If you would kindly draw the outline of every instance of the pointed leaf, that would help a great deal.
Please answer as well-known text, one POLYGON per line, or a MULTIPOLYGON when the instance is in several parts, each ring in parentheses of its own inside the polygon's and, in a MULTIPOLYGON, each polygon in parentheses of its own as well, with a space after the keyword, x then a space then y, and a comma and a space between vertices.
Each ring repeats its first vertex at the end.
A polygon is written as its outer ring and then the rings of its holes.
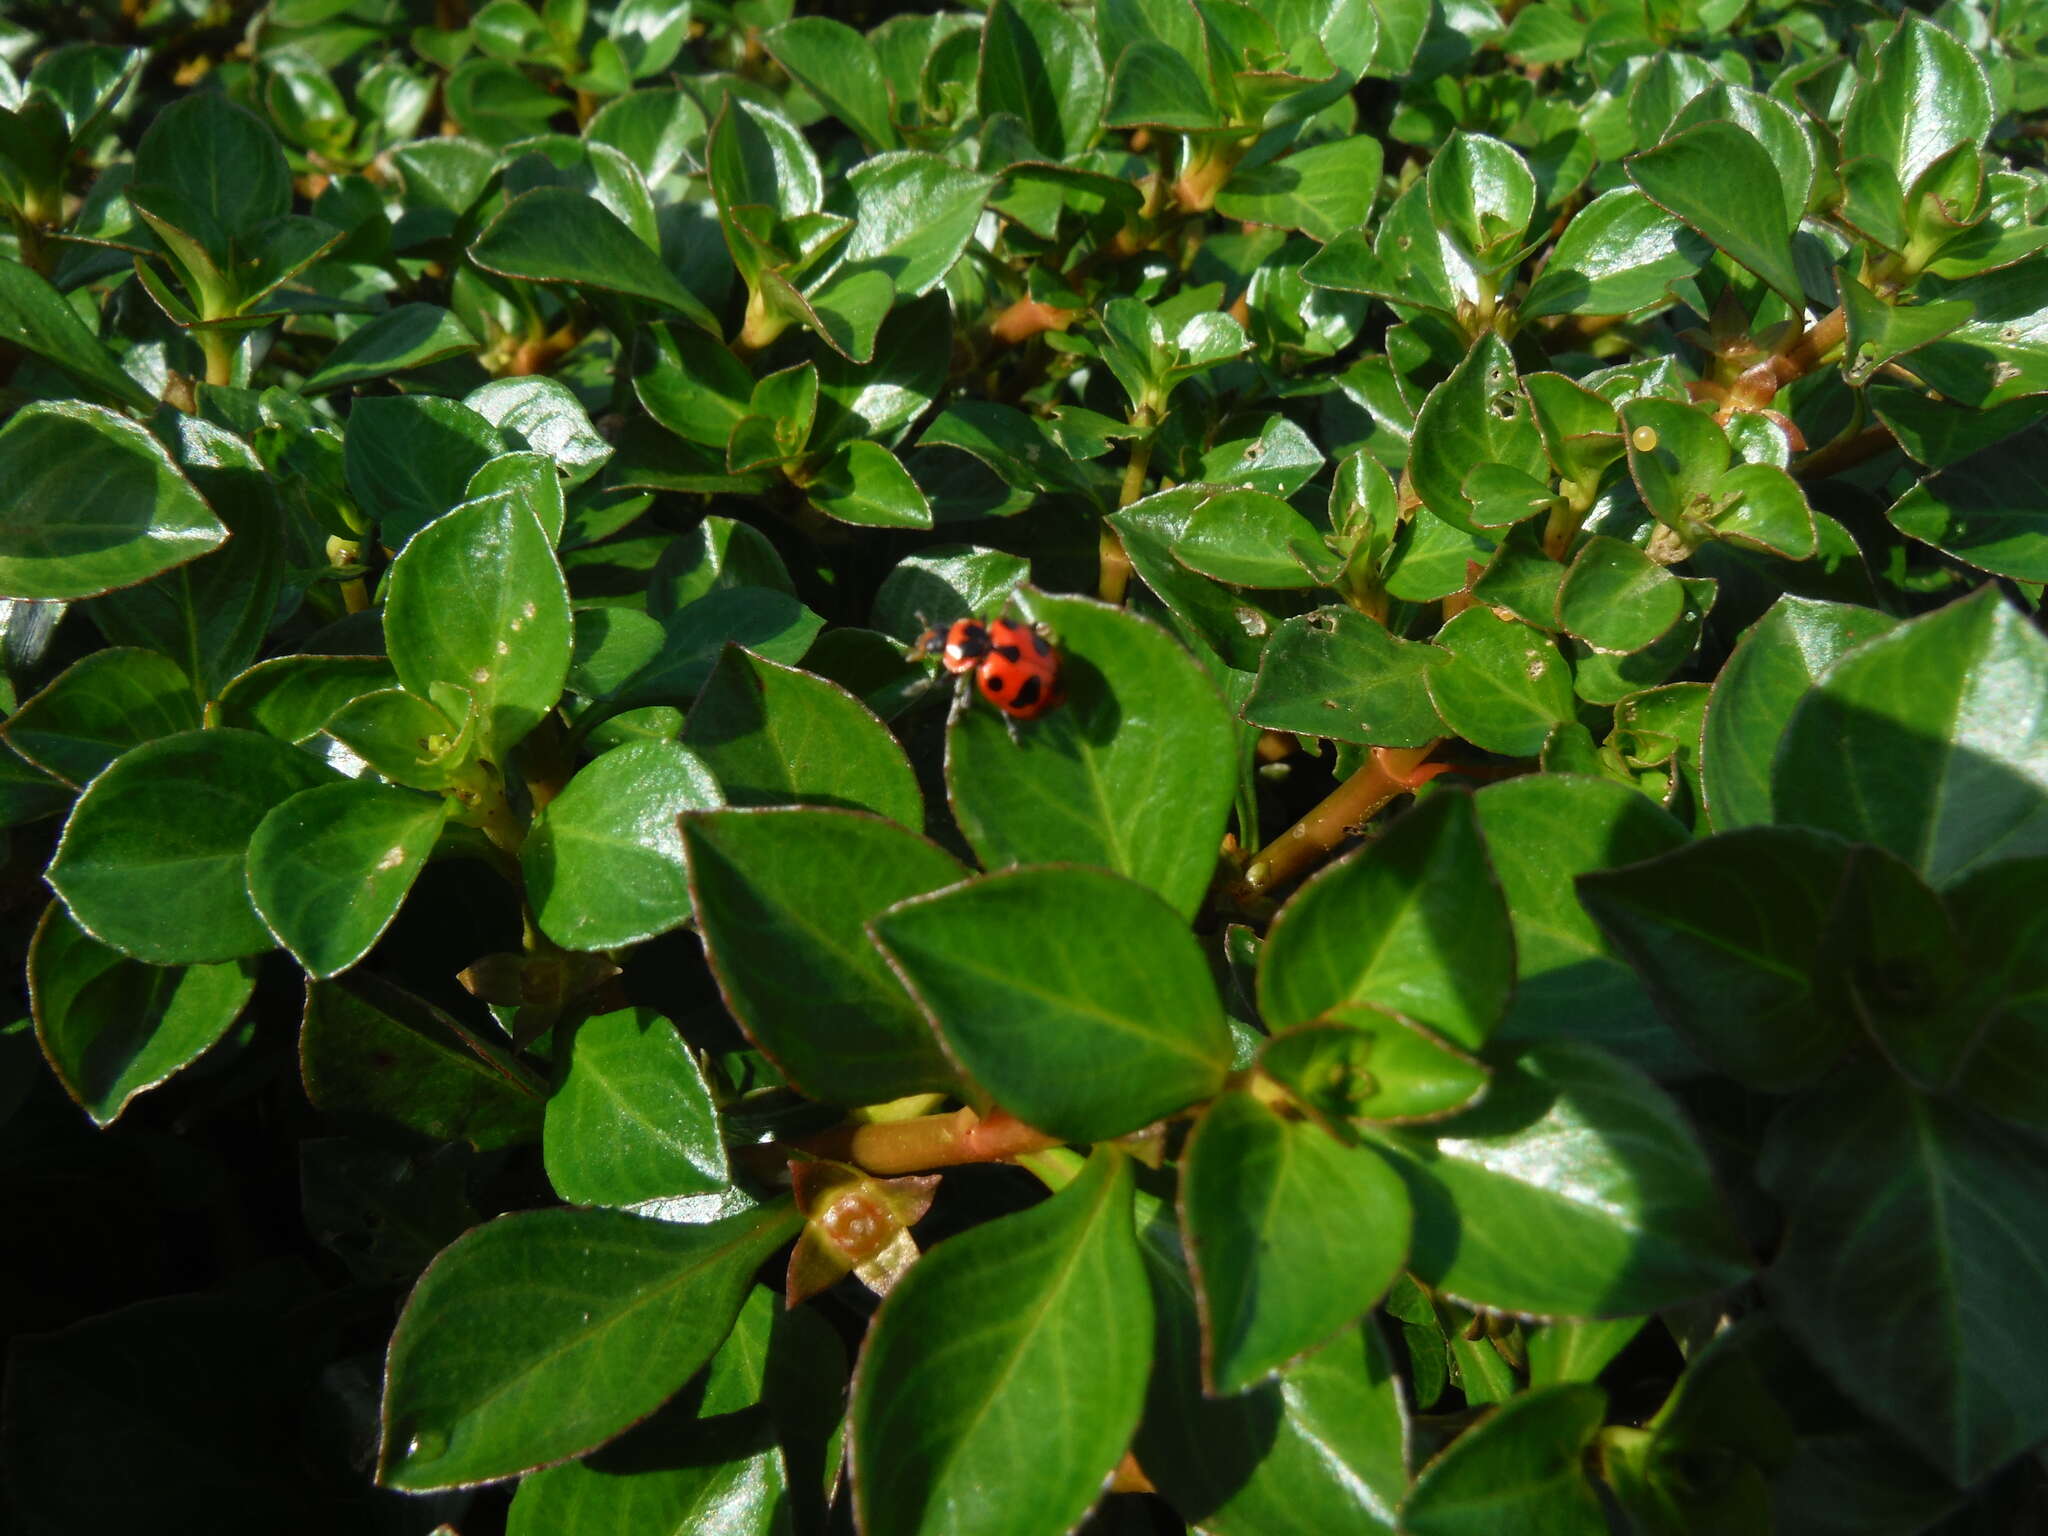
POLYGON ((542 1149, 549 1179, 559 1197, 575 1204, 621 1206, 659 1197, 712 1193, 727 1187, 729 1177, 726 1153, 711 1092, 698 1063, 670 1021, 645 1007, 621 1009, 590 1017, 574 1027, 562 1079, 547 1107, 542 1149))

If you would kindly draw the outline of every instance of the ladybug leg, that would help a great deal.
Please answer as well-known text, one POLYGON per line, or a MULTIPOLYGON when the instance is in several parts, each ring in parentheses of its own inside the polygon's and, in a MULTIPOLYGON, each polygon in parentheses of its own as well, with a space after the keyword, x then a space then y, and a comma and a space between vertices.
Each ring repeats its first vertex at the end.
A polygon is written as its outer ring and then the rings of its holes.
POLYGON ((1013 748, 1021 749, 1024 744, 1017 719, 1006 712, 1003 716, 1006 729, 1013 748))

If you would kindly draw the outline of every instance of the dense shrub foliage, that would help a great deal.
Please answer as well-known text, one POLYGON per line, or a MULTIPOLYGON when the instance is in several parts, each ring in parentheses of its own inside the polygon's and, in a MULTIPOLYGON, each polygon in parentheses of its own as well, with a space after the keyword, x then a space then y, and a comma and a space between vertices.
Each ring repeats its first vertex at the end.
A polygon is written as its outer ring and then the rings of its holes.
POLYGON ((23 1531, 1060 1536, 1093 1533, 2006 1533, 2048 1517, 2048 647, 2037 613, 2048 571, 2048 9, 2018 0, 1107 0, 793 17, 789 0, 26 1, 0 25, 0 807, 15 1021, 0 1031, 0 1180, 8 1237, 4 1488, 23 1531))

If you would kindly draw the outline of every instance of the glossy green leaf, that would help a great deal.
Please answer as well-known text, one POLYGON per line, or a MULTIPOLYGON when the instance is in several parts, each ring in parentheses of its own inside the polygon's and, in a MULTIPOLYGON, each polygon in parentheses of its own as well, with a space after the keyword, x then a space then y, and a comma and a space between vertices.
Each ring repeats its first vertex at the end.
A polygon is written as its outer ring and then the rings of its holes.
POLYGON ((738 645, 768 660, 790 665, 802 659, 823 626, 823 620, 784 590, 748 585, 715 587, 672 612, 665 621, 662 650, 617 690, 612 703, 624 708, 651 703, 685 703, 700 693, 727 644, 738 645))
POLYGON ((1190 569, 1231 585, 1254 588, 1297 589, 1336 575, 1338 563, 1325 545, 1320 531, 1279 496, 1259 490, 1239 488, 1221 491, 1202 500, 1189 515, 1174 546, 1175 556, 1190 569))
POLYGON ((1559 625, 1602 651, 1630 653, 1644 649, 1666 634, 1682 613, 1685 593, 1676 577, 1633 544, 1597 534, 1580 547, 1556 596, 1559 625))
POLYGON ((730 1178, 716 1110, 701 1067, 669 1020, 647 1008, 627 1008, 592 1016, 575 1026, 560 1082, 548 1103, 542 1147, 549 1180, 559 1197, 573 1204, 619 1206, 660 1197, 717 1192, 730 1178))
POLYGON ((1581 899, 1618 951, 1634 965, 1666 1018, 1699 1053, 1723 1071, 1757 1087, 1784 1090, 1810 1080, 1851 1044, 1851 1020, 1821 1005, 1820 947, 1844 877, 1845 848, 1833 839, 1795 827, 1758 827, 1722 834, 1636 865, 1587 874, 1578 882, 1581 899))
POLYGON ((865 924, 898 901, 956 883, 964 867, 933 844, 882 819, 840 810, 789 808, 715 811, 684 816, 682 835, 697 923, 729 1009, 759 1048, 807 1095, 829 1103, 870 1104, 913 1092, 952 1089, 957 1079, 921 1014, 867 938, 865 924))
POLYGON ((1894 167, 1900 186, 1911 187, 1929 167, 1958 144, 1982 145, 1996 114, 1982 67, 1963 44, 1923 17, 1908 14, 1877 54, 1874 74, 1855 92, 1842 125, 1843 157, 1874 156, 1894 167))
POLYGON ((1542 1536, 1600 1536, 1609 1528, 1585 1462, 1606 1414, 1607 1396, 1598 1386, 1574 1384, 1543 1388, 1515 1397, 1456 1440, 1442 1456, 1422 1470, 1402 1511, 1402 1529, 1416 1536, 1475 1536, 1508 1528, 1542 1536))
POLYGON ((859 439, 840 446, 805 488, 813 506, 838 521, 856 525, 895 528, 930 528, 933 514, 925 495, 895 455, 881 445, 859 439))
POLYGON ((340 707, 367 692, 394 687, 397 680, 387 660, 380 656, 330 656, 304 654, 278 657, 259 663, 235 677, 218 697, 222 724, 261 731, 295 744, 317 735, 340 707))
POLYGON ((477 349, 480 344, 452 312, 430 304, 408 302, 374 318, 339 342, 319 369, 305 380, 302 393, 317 393, 427 365, 477 349))
POLYGON ((1505 1010, 1514 983, 1515 959, 1508 909, 1487 857, 1470 795, 1439 792, 1396 821, 1376 841, 1313 878, 1284 908, 1261 951, 1258 982, 1260 1012, 1274 1028, 1310 1021, 1344 1004, 1369 1003, 1412 1017, 1466 1048, 1481 1047, 1505 1010))
POLYGON ((707 146, 707 170, 713 193, 722 213, 744 205, 764 208, 785 219, 819 210, 825 193, 818 161, 800 132, 781 114, 748 98, 729 96, 713 127, 707 146))
POLYGON ((1961 1485, 1973 1483, 2038 1440, 2048 1417, 2037 1339, 2019 1325, 2018 1300, 2047 1261, 2035 1213, 2048 1190, 2034 1145, 1961 1104, 1918 1094, 1873 1063, 1841 1071, 1780 1113, 1766 1145, 1760 1171, 1766 1186, 1789 1210, 1785 1238, 1766 1282, 1771 1304, 1808 1351, 1862 1404, 1961 1485))
POLYGON ((189 679, 173 662, 151 651, 117 647, 93 652, 72 665, 7 719, 3 730, 6 743, 29 761, 75 788, 83 786, 127 750, 156 739, 201 726, 200 706, 189 679))
POLYGON ((501 1052, 461 1029, 451 1017, 361 970, 342 981, 308 982, 299 1042, 299 1064, 308 1101, 343 1126, 403 1140, 464 1141, 483 1151, 537 1140, 541 1134, 544 1084, 528 1081, 501 1052))
POLYGON ((416 1491, 505 1477, 588 1451, 654 1411, 711 1357, 733 1324, 756 1266, 799 1228, 794 1207, 779 1203, 701 1226, 675 1225, 614 1211, 562 1209, 514 1213, 474 1230, 442 1254, 416 1285, 399 1320, 387 1367, 378 1476, 386 1486, 416 1491))
POLYGON ((870 922, 870 931, 954 1058, 989 1101, 1062 1140, 1091 1142, 1133 1131, 1219 1091, 1232 1054, 1219 1000, 1198 946, 1178 915, 1150 890, 1106 871, 1057 866, 1008 870, 900 903, 870 922))
POLYGON ((395 783, 424 791, 452 788, 473 756, 478 716, 464 695, 441 694, 458 720, 435 704, 394 686, 358 694, 336 709, 324 724, 324 731, 379 775, 395 783))
POLYGON ((386 578, 384 628, 392 663, 404 687, 425 698, 434 684, 455 685, 470 693, 481 715, 486 757, 498 762, 557 704, 571 657, 572 633, 567 587, 546 535, 528 508, 503 494, 466 504, 422 530, 401 553, 386 578))
MULTIPOLYGON (((597 431, 578 396, 559 379, 538 375, 496 379, 467 394, 463 403, 489 421, 515 450, 521 446, 547 460, 570 488, 585 482, 600 469, 613 452, 611 444, 597 431)), ((473 483, 467 496, 483 494, 473 483)), ((560 527, 551 528, 551 536, 559 537, 560 527)))
POLYGON ((105 408, 78 402, 35 402, 19 410, 0 431, 0 592, 11 598, 65 600, 136 584, 207 553, 225 541, 228 532, 162 446, 139 425, 105 408))
POLYGON ((1103 63, 1085 25, 1051 0, 996 0, 989 10, 983 33, 978 80, 979 108, 984 117, 1007 112, 1019 118, 1033 143, 1057 160, 1088 149, 1097 132, 1105 97, 1103 63))
POLYGON ((1628 159, 1628 175, 1645 194, 1766 283, 1796 309, 1803 309, 1804 298, 1789 242, 1782 183, 1769 151, 1748 130, 1722 119, 1691 127, 1628 159))
POLYGON ((843 249, 846 262, 878 268, 891 278, 897 295, 912 299, 933 289, 960 256, 972 234, 995 178, 964 171, 935 154, 906 151, 872 157, 850 171, 846 181, 849 212, 856 221, 843 249))
POLYGON ((210 1049, 232 1026, 255 989, 254 966, 250 961, 185 967, 159 967, 132 960, 92 939, 59 903, 51 903, 29 948, 27 977, 38 1043, 59 1081, 98 1126, 112 1125, 135 1096, 159 1085, 210 1049))
POLYGON ((874 47, 868 39, 845 23, 820 16, 804 16, 779 23, 764 34, 763 43, 781 65, 856 133, 870 151, 894 150, 899 144, 888 91, 874 47))
POLYGON ((1670 285, 1695 273, 1707 253, 1683 225, 1635 188, 1618 188, 1602 195, 1572 218, 1517 311, 1525 320, 1555 314, 1623 314, 1636 312, 1668 302, 1670 285))
POLYGON ((0 261, 0 338, 56 366, 101 400, 143 411, 154 409, 156 400, 122 370, 110 352, 64 298, 42 275, 14 261, 0 261))
POLYGON ((637 299, 674 312, 715 335, 718 326, 700 300, 671 274, 660 258, 602 203, 564 187, 542 186, 516 197, 477 237, 470 249, 470 258, 487 271, 530 282, 571 284, 585 289, 637 299))
POLYGON ((249 840, 268 812, 293 795, 334 778, 318 760, 266 735, 218 728, 166 737, 129 752, 96 779, 75 806, 47 875, 51 884, 87 932, 124 953, 158 964, 185 964, 233 959, 271 949, 275 942, 251 905, 243 874, 249 840))
POLYGON ((363 512, 377 522, 385 545, 399 550, 426 526, 465 499, 470 478, 504 449, 503 438, 480 414, 457 402, 431 396, 368 396, 352 405, 344 447, 348 488, 363 512))
POLYGON ((1206 1374, 1218 1392, 1233 1393, 1277 1371, 1294 1358, 1325 1342, 1366 1312, 1381 1296, 1404 1260, 1410 1211, 1401 1178, 1375 1154, 1344 1146, 1311 1121, 1284 1118, 1247 1092, 1224 1093, 1203 1113, 1184 1154, 1180 1209, 1187 1251, 1192 1255, 1204 1328, 1206 1374))
POLYGON ((545 933, 564 948, 586 951, 616 949, 672 929, 688 918, 690 906, 677 818, 682 812, 707 810, 722 803, 721 791, 704 759, 683 747, 652 741, 615 747, 581 768, 536 819, 521 852, 521 865, 536 919, 545 933))
POLYGON ((1574 876, 1653 858, 1684 845, 1683 826, 1635 788, 1610 780, 1544 772, 1517 778, 1479 790, 1474 803, 1511 914, 1519 972, 1513 1003, 1501 1027, 1502 1037, 1583 1039, 1604 1045, 1633 1064, 1659 1077, 1691 1064, 1690 1055, 1659 1020, 1647 991, 1580 905, 1574 876))
POLYGON ((1428 203, 1437 226, 1459 243, 1464 253, 1489 271, 1498 258, 1518 246, 1536 207, 1536 180, 1515 147, 1487 135, 1456 130, 1432 160, 1426 176, 1428 203))
POLYGON ((1475 606, 1461 613, 1437 633, 1435 643, 1450 659, 1424 672, 1430 699, 1449 730, 1488 751, 1514 756, 1534 756, 1554 725, 1573 719, 1572 672, 1549 637, 1525 625, 1498 617, 1489 609, 1475 606))
POLYGON ((396 914, 437 839, 449 808, 447 801, 355 779, 308 788, 275 806, 257 827, 247 847, 249 896, 272 933, 314 979, 324 979, 351 967, 368 952, 396 914))
POLYGON ((1555 1042, 1527 1051, 1513 1069, 1500 1071, 1479 1106, 1436 1128, 1433 1140, 1416 1133, 1373 1133, 1408 1180, 1417 1218, 1410 1268, 1419 1279, 1469 1304, 1542 1316, 1609 1316, 1641 1313, 1739 1285, 1753 1267, 1715 1186, 1706 1158, 1673 1102, 1642 1076, 1595 1047, 1555 1042), (1532 1268, 1528 1256, 1539 1252, 1546 1262, 1532 1268))
POLYGON ((1113 62, 1115 74, 1110 85, 1104 119, 1105 125, 1116 128, 1148 127, 1182 131, 1222 128, 1224 121, 1202 76, 1182 53, 1153 38, 1142 38, 1123 49, 1113 62))
POLYGON ((2048 850, 2048 719, 2018 701, 2038 699, 2048 687, 2048 642, 1990 587, 1879 636, 1836 662, 1793 712, 1773 767, 1772 798, 1777 818, 1888 848, 1939 888, 1990 861, 2048 850))
POLYGON ((1209 884, 1234 781, 1232 723, 1212 684, 1188 655, 1158 626, 1085 599, 1053 597, 1021 588, 1018 605, 1027 618, 1049 625, 1068 701, 1020 729, 1014 743, 1000 714, 982 704, 956 716, 949 733, 947 771, 949 799, 963 835, 986 867, 1068 861, 1104 866, 1155 888, 1182 914, 1193 914, 1209 884))
POLYGON ((199 214, 225 239, 244 236, 268 220, 288 213, 291 203, 290 170, 281 145, 261 118, 230 101, 225 92, 197 91, 178 99, 158 113, 135 150, 135 183, 166 188, 199 214))
POLYGON ((1519 389, 1513 362, 1505 343, 1490 332, 1474 345, 1445 382, 1432 391, 1417 416, 1409 472, 1415 491, 1432 514, 1457 528, 1472 532, 1478 525, 1466 486, 1467 476, 1476 465, 1498 466, 1535 479, 1550 473, 1527 397, 1519 389))
POLYGON ((1233 175, 1216 196, 1215 209, 1222 216, 1252 224, 1299 230, 1318 241, 1327 242, 1342 232, 1363 225, 1380 178, 1382 151, 1377 139, 1362 135, 1303 148, 1285 157, 1233 175))
POLYGON ((1445 730, 1426 689, 1426 673, 1445 658, 1433 647, 1396 638, 1380 623, 1346 606, 1334 606, 1286 620, 1274 631, 1263 652, 1257 683, 1243 710, 1244 719, 1264 728, 1377 746, 1418 747, 1436 739, 1445 730))
POLYGON ((1481 1062, 1452 1048, 1411 1019, 1366 1003, 1337 1007, 1320 1020, 1280 1031, 1260 1046, 1258 1069, 1285 1089, 1302 1108, 1347 1144, 1355 1141, 1354 1129, 1361 1122, 1404 1124, 1438 1120, 1470 1105, 1484 1091, 1489 1075, 1481 1062))
POLYGON ((712 773, 727 804, 738 806, 805 804, 869 810, 915 830, 923 828, 923 803, 908 759, 882 722, 847 691, 807 672, 775 665, 736 646, 725 649, 689 714, 683 741, 712 773))
POLYGON ((1829 603, 1788 594, 1746 632, 1713 684, 1703 733, 1702 766, 1706 803, 1718 830, 1771 821, 1770 765, 1795 707, 1825 670, 1848 651, 1893 627, 1895 620, 1874 610, 1847 604, 1829 603))
POLYGON ((1151 1305, 1132 1227, 1132 1176, 1123 1154, 1104 1147, 1069 1186, 1047 1202, 952 1238, 919 1261, 885 1301, 867 1337, 855 1374, 851 1418, 854 1505, 862 1528, 920 1536, 1026 1536, 1074 1527, 1096 1500, 1140 1419, 1150 1347, 1151 1305))
POLYGON ((2039 456, 2048 440, 2048 432, 2037 426, 1970 455, 1913 484, 1886 513, 1894 527, 1977 568, 2026 581, 2048 580, 2048 485, 2044 485, 2039 456))

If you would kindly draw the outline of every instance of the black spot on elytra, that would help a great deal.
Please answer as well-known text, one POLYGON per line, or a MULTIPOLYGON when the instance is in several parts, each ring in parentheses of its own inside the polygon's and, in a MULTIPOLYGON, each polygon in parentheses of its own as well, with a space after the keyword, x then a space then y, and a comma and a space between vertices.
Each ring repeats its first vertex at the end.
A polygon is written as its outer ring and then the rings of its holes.
POLYGON ((1022 655, 1021 648, 1015 644, 997 644, 992 647, 994 653, 1006 661, 1014 664, 1020 661, 1022 655))
POLYGON ((1038 702, 1043 690, 1041 677, 1035 674, 1026 678, 1015 696, 1014 704, 1021 708, 1028 708, 1038 702))
POLYGON ((1042 656, 1050 654, 1051 648, 1045 638, 1034 631, 1031 636, 1032 644, 1037 655, 1042 656))
POLYGON ((983 684, 984 690, 991 694, 1003 692, 1005 685, 1005 677, 995 674, 984 674, 983 684))

